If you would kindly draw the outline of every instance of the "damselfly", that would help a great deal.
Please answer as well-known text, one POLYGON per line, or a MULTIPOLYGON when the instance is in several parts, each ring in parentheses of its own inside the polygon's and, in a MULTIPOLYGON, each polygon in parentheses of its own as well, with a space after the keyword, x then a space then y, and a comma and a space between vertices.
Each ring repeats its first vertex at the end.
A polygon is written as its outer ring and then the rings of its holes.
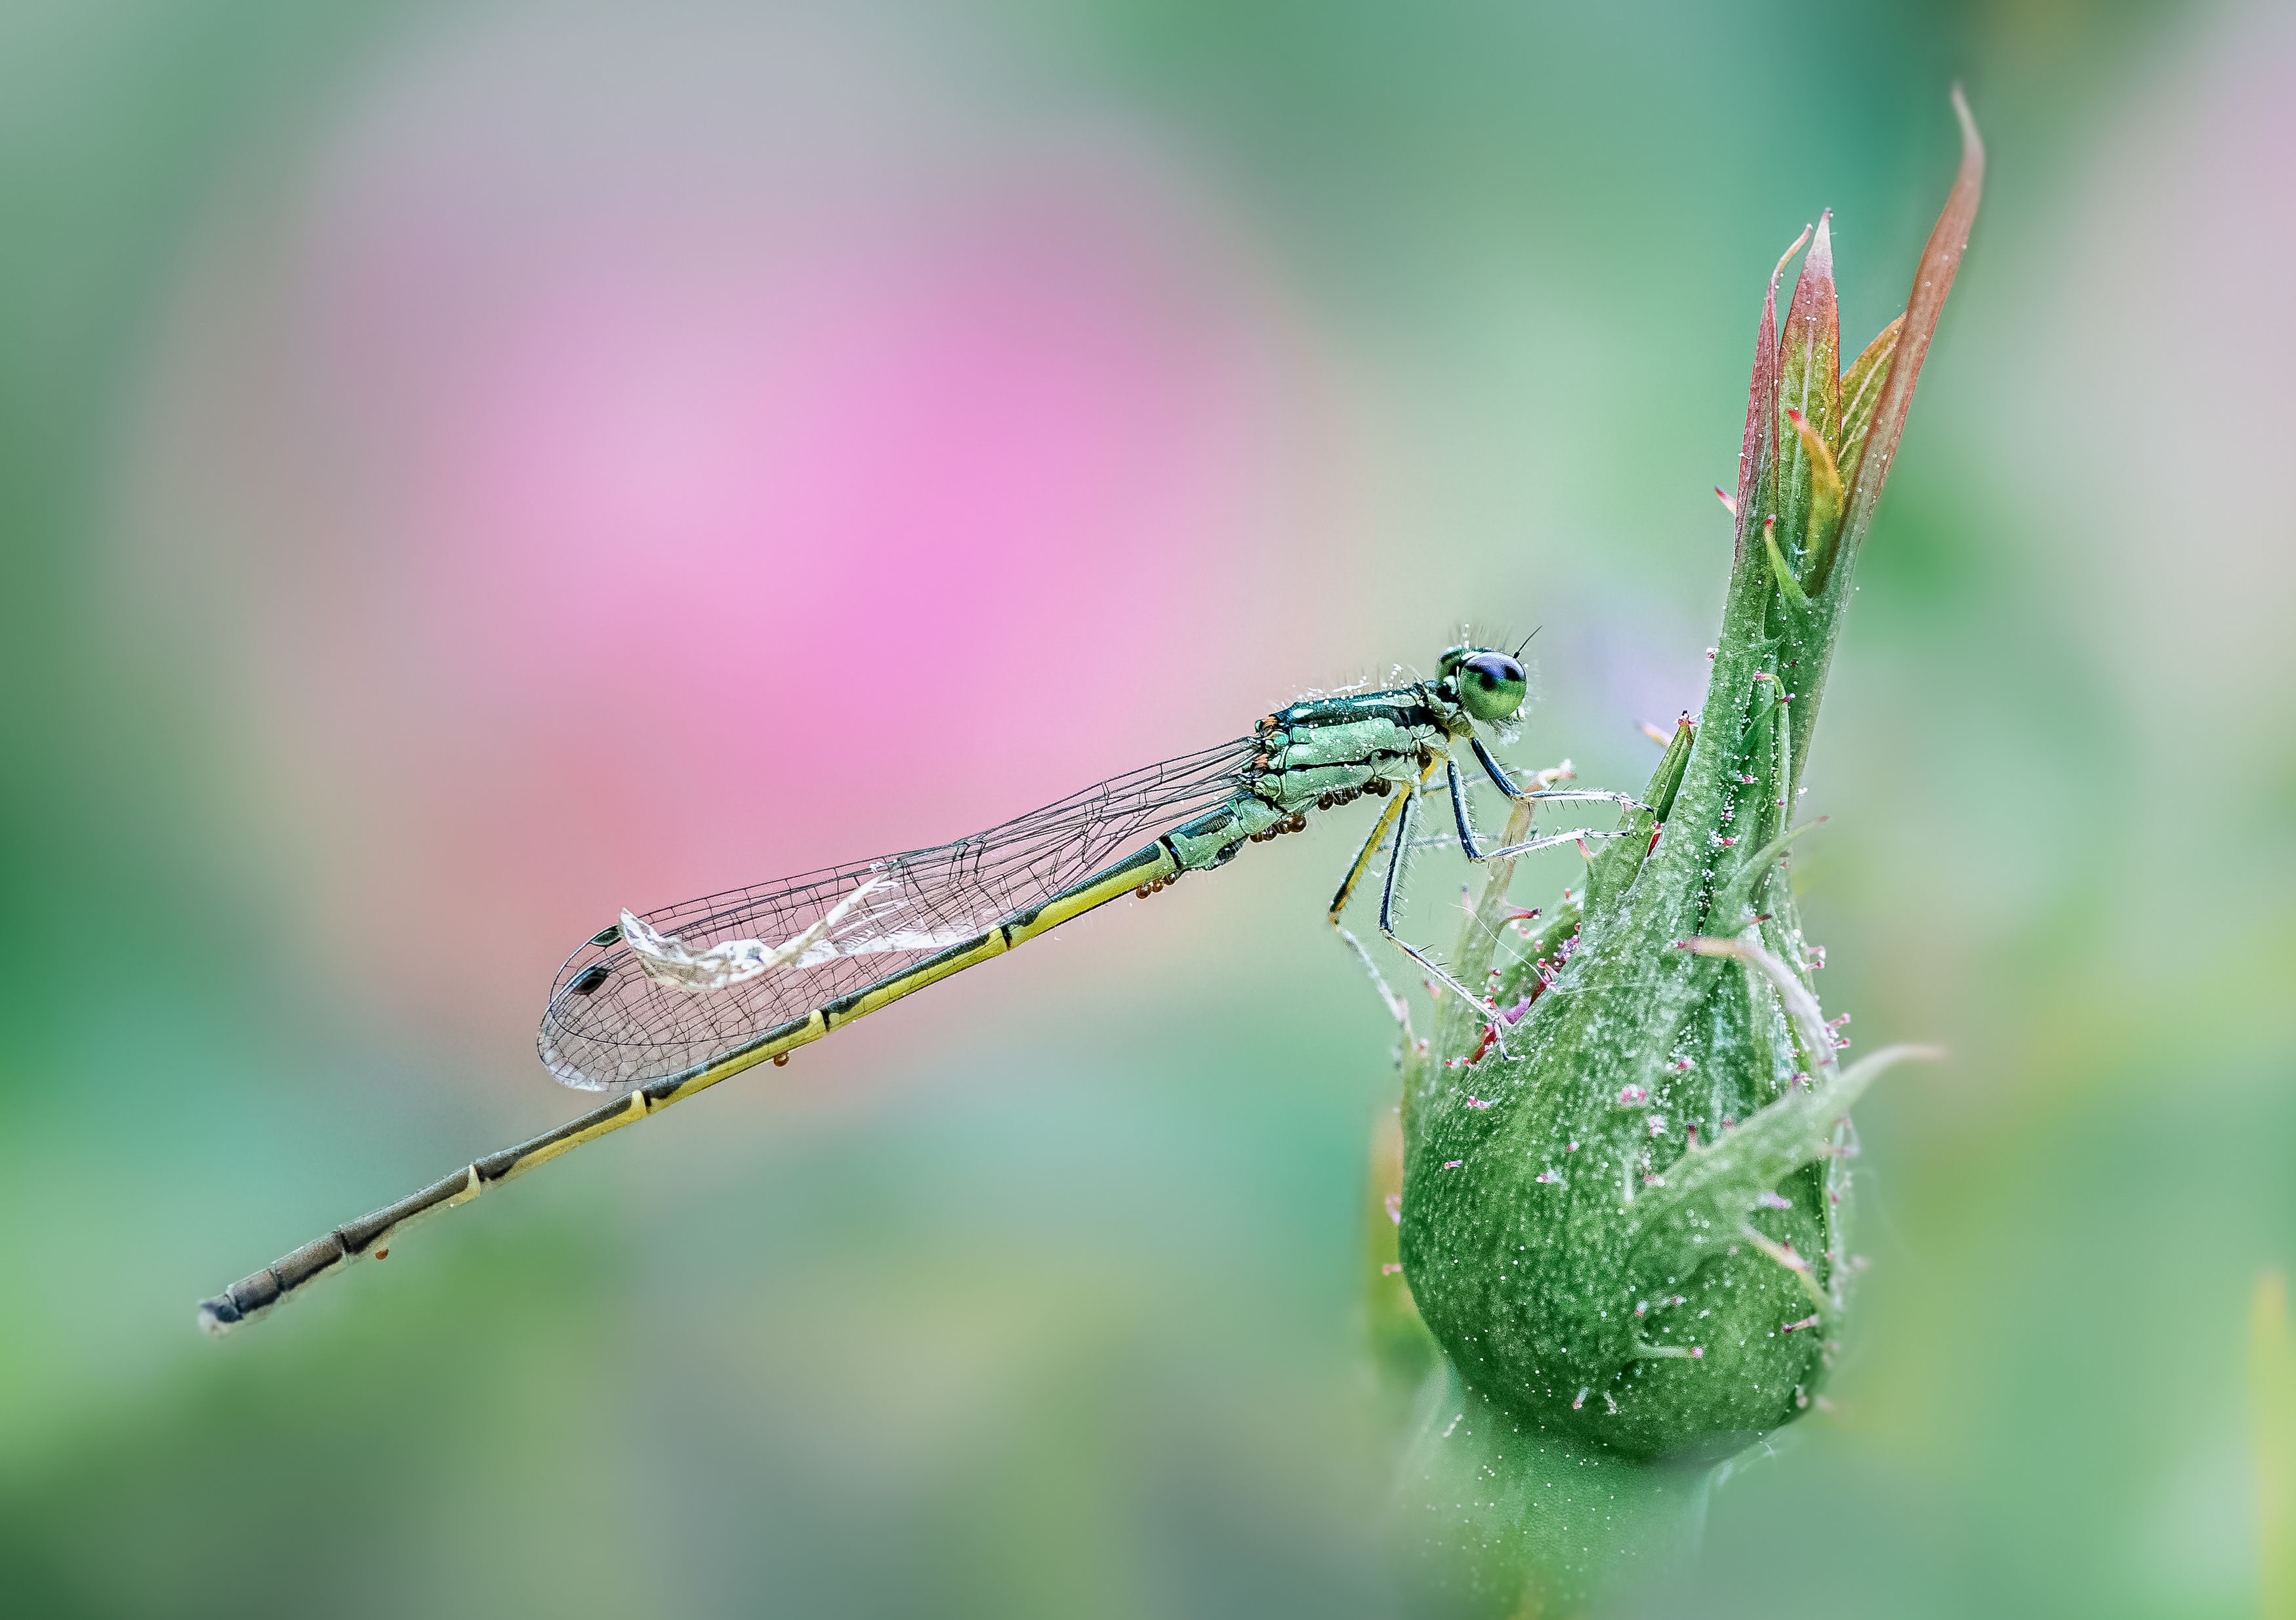
POLYGON ((1155 894, 1187 873, 1223 867, 1248 843, 1304 829, 1310 816, 1371 795, 1387 800, 1328 909, 1331 924, 1370 962, 1341 918, 1381 849, 1391 847, 1381 895, 1378 928, 1432 978, 1472 1003, 1475 998, 1394 927, 1398 884, 1420 797, 1443 772, 1457 838, 1470 859, 1488 860, 1606 835, 1584 828, 1485 849, 1470 818, 1461 753, 1511 799, 1633 802, 1623 794, 1520 786, 1491 752, 1483 733, 1510 737, 1528 689, 1519 656, 1472 646, 1446 651, 1434 676, 1383 688, 1303 700, 1262 720, 1247 737, 1124 775, 961 841, 707 897, 640 917, 627 911, 577 950, 556 975, 537 1039, 543 1064, 565 1085, 619 1095, 556 1130, 488 1156, 396 1204, 332 1230, 200 1305, 201 1324, 218 1331, 251 1319, 323 1275, 384 1250, 399 1229, 764 1062, 784 1063, 791 1051, 923 987, 1014 949, 1070 919, 1122 896, 1155 894))

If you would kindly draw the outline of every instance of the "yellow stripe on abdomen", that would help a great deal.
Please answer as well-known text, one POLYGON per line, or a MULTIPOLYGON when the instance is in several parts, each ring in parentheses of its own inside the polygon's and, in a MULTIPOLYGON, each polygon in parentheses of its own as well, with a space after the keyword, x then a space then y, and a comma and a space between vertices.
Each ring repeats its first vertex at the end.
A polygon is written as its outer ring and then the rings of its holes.
POLYGON ((876 1011, 896 1000, 958 972, 1004 953, 1008 949, 1003 928, 993 929, 969 945, 945 952, 877 983, 855 997, 834 1002, 822 1010, 829 1029, 836 1029, 876 1011))
POLYGON ((768 1060, 777 1061, 797 1048, 820 1039, 827 1033, 831 1025, 822 1011, 817 1008, 799 1027, 783 1036, 724 1057, 678 1084, 673 1090, 649 1098, 652 1112, 661 1109, 768 1060))
POLYGON ((1134 892, 1145 884, 1162 881, 1177 875, 1180 868, 1168 851, 1160 844, 1151 846, 1154 859, 1148 859, 1149 851, 1133 860, 1126 861, 1079 886, 1048 901, 1023 923, 1007 925, 1005 931, 1014 947, 1084 913, 1134 892))

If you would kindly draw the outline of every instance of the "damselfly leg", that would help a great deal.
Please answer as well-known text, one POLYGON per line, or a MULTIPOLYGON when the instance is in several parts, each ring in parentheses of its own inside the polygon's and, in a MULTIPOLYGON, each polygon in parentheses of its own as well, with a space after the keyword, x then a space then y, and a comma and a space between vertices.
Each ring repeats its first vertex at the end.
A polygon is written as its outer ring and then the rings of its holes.
POLYGON ((1414 1038, 1407 1004, 1391 987, 1370 952, 1341 920, 1342 914, 1362 876, 1401 812, 1407 795, 1398 793, 1382 810, 1366 840, 1349 868, 1327 911, 1327 920, 1357 957, 1402 1031, 1406 1043, 1414 1038))
POLYGON ((1399 933, 1394 926, 1394 909, 1418 798, 1441 762, 1431 761, 1414 782, 1399 791, 1382 812, 1344 878, 1327 912, 1328 920, 1361 959, 1406 1036, 1411 1029, 1406 1004, 1395 993, 1359 941, 1342 925, 1341 916, 1365 871, 1391 830, 1392 847, 1382 886, 1378 921, 1379 932, 1422 968, 1430 977, 1472 1007, 1484 1005, 1454 974, 1399 933))
MULTIPOLYGON (((1552 835, 1492 850, 1482 850, 1472 826, 1462 778, 1456 761, 1447 761, 1446 767, 1450 801, 1461 846, 1469 859, 1479 862, 1515 856, 1593 838, 1604 838, 1621 835, 1620 832, 1584 828, 1552 835)), ((1600 792, 1512 790, 1509 796, 1520 802, 1531 800, 1603 801, 1634 805, 1637 802, 1627 795, 1600 792)), ((1497 771, 1493 761, 1484 761, 1504 787, 1513 788, 1497 771)))
MULTIPOLYGON (((1470 859, 1478 862, 1530 852, 1590 837, 1620 836, 1620 833, 1584 829, 1554 835, 1490 851, 1482 851, 1472 827, 1460 774, 1455 760, 1447 765, 1450 797, 1462 846, 1470 859)), ((1479 736, 1470 736, 1469 742, 1477 759, 1489 779, 1511 800, 1616 803, 1630 809, 1643 807, 1631 795, 1610 791, 1520 787, 1479 736)))

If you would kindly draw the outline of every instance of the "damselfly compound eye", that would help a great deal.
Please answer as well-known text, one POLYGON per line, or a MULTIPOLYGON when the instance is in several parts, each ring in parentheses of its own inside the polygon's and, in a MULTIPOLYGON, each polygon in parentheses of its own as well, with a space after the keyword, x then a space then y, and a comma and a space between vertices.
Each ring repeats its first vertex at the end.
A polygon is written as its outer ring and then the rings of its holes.
POLYGON ((1461 661, 1455 676, 1461 703, 1473 720, 1488 723, 1508 720, 1521 708, 1527 693, 1527 678, 1522 666, 1514 658, 1500 653, 1482 652, 1461 661))

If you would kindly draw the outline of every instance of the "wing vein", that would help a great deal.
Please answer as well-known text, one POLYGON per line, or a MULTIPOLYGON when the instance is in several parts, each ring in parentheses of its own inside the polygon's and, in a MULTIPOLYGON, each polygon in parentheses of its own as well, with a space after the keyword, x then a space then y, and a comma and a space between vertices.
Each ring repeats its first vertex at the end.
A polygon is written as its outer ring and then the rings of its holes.
POLYGON ((641 954, 619 935, 575 951, 554 981, 537 1042, 545 1065, 563 1082, 584 1090, 619 1090, 692 1073, 830 1002, 897 977, 915 963, 1037 906, 1191 816, 1217 806, 1246 785, 1257 742, 1246 737, 1117 777, 964 839, 709 895, 643 913, 638 938, 667 942, 641 954), (866 905, 849 906, 828 928, 820 925, 865 884, 875 884, 866 905))

